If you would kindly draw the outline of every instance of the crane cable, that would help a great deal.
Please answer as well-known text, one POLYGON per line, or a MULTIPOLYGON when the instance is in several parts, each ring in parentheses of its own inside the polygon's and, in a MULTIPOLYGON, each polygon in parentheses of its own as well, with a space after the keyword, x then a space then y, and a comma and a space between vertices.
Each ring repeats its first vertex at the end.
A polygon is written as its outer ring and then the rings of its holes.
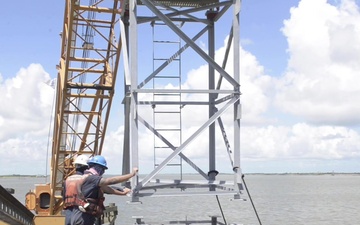
MULTIPOLYGON (((227 138, 224 126, 220 117, 219 116, 218 121, 219 125, 222 132, 223 138, 226 146, 230 161, 231 161, 231 165, 233 166, 233 160, 231 156, 232 150, 231 152, 230 144, 227 138)), ((255 213, 257 218, 260 225, 262 225, 262 224, 256 209, 251 197, 250 193, 247 187, 246 183, 244 179, 244 174, 242 174, 242 180, 244 184, 245 188, 250 200, 255 213)), ((217 195, 216 195, 219 206, 224 220, 225 224, 227 224, 222 210, 221 207, 219 200, 217 195)))
MULTIPOLYGON (((253 202, 252 198, 248 189, 246 183, 244 179, 244 173, 242 176, 242 180, 244 184, 246 191, 248 195, 253 208, 257 218, 260 225, 262 225, 261 219, 260 218, 258 214, 255 206, 253 202)), ((216 195, 216 198, 222 215, 225 225, 227 225, 227 223, 221 206, 218 195, 216 195)))
POLYGON ((246 183, 244 179, 244 173, 242 176, 242 180, 244 184, 246 191, 248 195, 253 208, 257 218, 260 225, 262 225, 261 221, 258 214, 255 206, 252 199, 249 191, 247 187, 246 183))
POLYGON ((56 91, 55 93, 56 88, 55 85, 56 87, 57 78, 53 78, 55 79, 50 80, 48 85, 55 90, 53 95, 51 111, 49 124, 48 137, 47 144, 46 157, 45 174, 45 183, 47 183, 48 172, 47 167, 48 169, 49 153, 50 144, 51 134, 52 122, 53 118, 53 114, 55 103, 56 91))
POLYGON ((216 198, 221 212, 225 225, 227 225, 227 223, 222 209, 219 199, 218 195, 216 195, 216 198))

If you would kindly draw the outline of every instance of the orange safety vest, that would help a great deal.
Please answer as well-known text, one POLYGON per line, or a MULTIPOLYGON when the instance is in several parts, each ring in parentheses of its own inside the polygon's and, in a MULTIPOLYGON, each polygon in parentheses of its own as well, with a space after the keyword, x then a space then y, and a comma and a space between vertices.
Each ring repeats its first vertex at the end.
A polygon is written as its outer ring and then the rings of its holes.
POLYGON ((104 197, 104 193, 99 186, 98 197, 97 199, 89 198, 85 198, 81 191, 81 187, 84 182, 86 178, 93 174, 89 174, 81 175, 76 174, 67 178, 65 182, 65 187, 66 189, 64 205, 65 203, 65 209, 69 207, 75 206, 79 206, 79 209, 84 212, 92 215, 98 217, 102 215, 105 208, 104 203, 105 198, 104 197))
POLYGON ((85 204, 85 199, 81 191, 81 187, 84 182, 86 177, 89 175, 85 175, 75 174, 68 177, 65 182, 65 191, 66 189, 64 204, 65 208, 71 207, 74 206, 84 206, 85 204))

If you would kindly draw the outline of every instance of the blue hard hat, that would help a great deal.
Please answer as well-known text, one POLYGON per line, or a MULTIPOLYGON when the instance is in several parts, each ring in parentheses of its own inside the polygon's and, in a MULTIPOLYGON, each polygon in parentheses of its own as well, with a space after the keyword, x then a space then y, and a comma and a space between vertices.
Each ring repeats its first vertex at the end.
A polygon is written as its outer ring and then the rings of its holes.
POLYGON ((108 169, 107 164, 107 163, 104 157, 100 155, 95 155, 95 156, 90 158, 88 162, 89 165, 96 164, 100 165, 104 167, 106 168, 104 169, 108 169))

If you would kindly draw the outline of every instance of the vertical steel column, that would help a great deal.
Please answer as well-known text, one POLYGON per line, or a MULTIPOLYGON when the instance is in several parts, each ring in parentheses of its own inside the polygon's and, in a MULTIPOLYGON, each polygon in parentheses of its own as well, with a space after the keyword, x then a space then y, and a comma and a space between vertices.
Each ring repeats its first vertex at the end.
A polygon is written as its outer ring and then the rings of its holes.
MULTIPOLYGON (((137 4, 136 0, 130 0, 129 14, 130 24, 130 38, 129 42, 130 50, 130 60, 131 82, 130 88, 131 90, 131 101, 130 105, 131 109, 130 111, 131 117, 130 116, 131 123, 130 127, 131 137, 131 144, 130 148, 132 165, 134 167, 138 167, 139 163, 138 156, 138 128, 137 113, 138 115, 137 108, 137 93, 134 91, 137 89, 138 77, 138 47, 137 14, 137 4)), ((135 186, 138 184, 138 179, 136 175, 131 181, 132 185, 135 186)), ((137 197, 133 197, 133 201, 138 201, 137 197)))
MULTIPOLYGON (((215 180, 215 176, 217 175, 216 170, 216 151, 215 146, 216 148, 215 133, 215 122, 209 126, 209 171, 208 175, 210 180, 215 180)), ((209 57, 215 60, 215 37, 214 16, 217 13, 211 9, 206 12, 207 18, 209 22, 208 27, 208 45, 209 57)), ((208 89, 213 91, 215 88, 215 70, 213 66, 209 64, 208 69, 209 74, 208 89)), ((216 94, 214 93, 209 93, 209 118, 211 118, 216 112, 215 102, 216 94)), ((214 191, 216 189, 211 185, 210 190, 214 191)))
MULTIPOLYGON (((241 110, 240 99, 234 105, 234 165, 233 169, 235 173, 234 181, 238 188, 242 190, 242 178, 241 180, 242 173, 240 165, 240 126, 241 110)), ((240 23, 239 19, 241 0, 233 0, 234 9, 233 20, 233 55, 234 59, 233 62, 234 78, 240 85, 240 65, 239 67, 240 59, 240 23)), ((237 87, 240 88, 240 86, 237 87)), ((239 197, 241 196, 236 196, 239 197)))
MULTIPOLYGON (((125 69, 124 80, 124 132, 123 154, 123 158, 122 173, 125 174, 130 173, 130 129, 130 115, 131 117, 130 111, 131 93, 131 89, 130 84, 128 84, 126 80, 128 79, 125 77, 130 75, 126 74, 126 70, 125 69)), ((125 12, 121 18, 124 24, 125 34, 120 34, 126 36, 126 43, 122 43, 122 45, 126 45, 127 47, 127 52, 123 54, 128 54, 129 56, 129 12, 125 12)), ((128 65, 123 65, 126 66, 128 65)))

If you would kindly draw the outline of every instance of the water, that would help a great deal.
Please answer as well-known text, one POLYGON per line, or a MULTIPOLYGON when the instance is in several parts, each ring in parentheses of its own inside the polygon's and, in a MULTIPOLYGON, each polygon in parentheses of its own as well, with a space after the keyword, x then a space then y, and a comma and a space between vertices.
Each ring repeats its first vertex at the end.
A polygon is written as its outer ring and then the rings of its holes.
MULTIPOLYGON (((343 175, 338 174, 333 175, 246 175, 245 180, 258 214, 263 225, 329 225, 337 224, 346 225, 360 224, 360 217, 358 211, 360 207, 360 175, 343 175)), ((142 198, 142 204, 128 204, 129 197, 106 195, 106 203, 114 202, 118 206, 119 214, 116 221, 116 225, 125 225, 134 224, 135 220, 132 216, 142 216, 144 221, 150 224, 187 224, 183 223, 177 223, 174 221, 193 221, 210 220, 209 216, 218 215, 218 221, 224 223, 221 211, 215 196, 159 197, 152 197, 142 198)), ((252 225, 259 224, 250 200, 245 191, 243 196, 247 201, 236 200, 231 201, 231 196, 219 196, 219 201, 227 224, 238 223, 236 224, 252 225)), ((34 188, 35 183, 44 183, 45 178, 0 178, 0 184, 4 187, 15 188, 15 197, 24 204, 26 192, 34 188)), ((190 224, 205 224, 203 223, 186 223, 190 224)))

